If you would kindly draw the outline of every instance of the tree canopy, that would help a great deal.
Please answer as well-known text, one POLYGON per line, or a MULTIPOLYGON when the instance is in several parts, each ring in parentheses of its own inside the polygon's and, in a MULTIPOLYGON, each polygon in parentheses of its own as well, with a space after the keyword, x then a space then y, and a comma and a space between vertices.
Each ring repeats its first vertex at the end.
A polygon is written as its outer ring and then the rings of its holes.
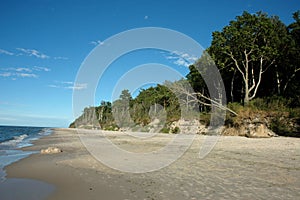
POLYGON ((212 43, 208 50, 208 51, 220 68, 227 73, 232 73, 232 76, 236 76, 236 71, 240 76, 242 89, 241 90, 243 96, 243 100, 245 104, 256 97, 259 88, 264 78, 263 75, 269 68, 274 67, 274 64, 279 61, 281 51, 285 48, 285 44, 288 39, 288 33, 285 25, 280 21, 278 17, 268 17, 266 13, 259 12, 255 14, 251 14, 245 11, 241 16, 239 16, 227 26, 225 26, 221 32, 217 31, 213 33, 213 38, 212 43))

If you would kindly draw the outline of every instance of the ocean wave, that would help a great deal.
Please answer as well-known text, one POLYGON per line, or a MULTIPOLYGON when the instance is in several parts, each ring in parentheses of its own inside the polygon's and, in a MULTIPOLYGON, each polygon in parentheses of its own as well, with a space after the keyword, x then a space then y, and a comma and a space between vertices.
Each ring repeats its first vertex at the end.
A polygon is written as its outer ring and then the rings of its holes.
POLYGON ((18 145, 20 143, 29 136, 26 134, 21 134, 23 135, 15 136, 10 140, 8 140, 6 141, 1 143, 1 145, 7 146, 11 146, 14 147, 18 145))
POLYGON ((53 130, 50 128, 45 128, 41 130, 41 131, 37 134, 41 136, 46 136, 51 134, 53 130))
POLYGON ((2 138, 2 140, 0 140, 0 144, 2 144, 3 143, 14 139, 14 137, 10 137, 8 138, 2 138))
POLYGON ((5 175, 4 167, 23 158, 28 156, 33 153, 37 153, 39 152, 27 151, 23 151, 19 148, 25 147, 32 146, 32 142, 44 136, 52 134, 52 129, 48 128, 34 127, 27 127, 7 126, 0 126, 0 185, 2 180, 5 175))

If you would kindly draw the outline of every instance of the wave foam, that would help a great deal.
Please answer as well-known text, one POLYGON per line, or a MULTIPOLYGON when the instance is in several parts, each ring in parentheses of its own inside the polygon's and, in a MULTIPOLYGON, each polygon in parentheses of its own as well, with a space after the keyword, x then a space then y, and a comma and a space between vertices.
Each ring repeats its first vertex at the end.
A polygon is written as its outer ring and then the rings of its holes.
POLYGON ((1 145, 10 146, 16 146, 20 143, 29 136, 26 134, 25 134, 18 136, 14 136, 12 140, 9 140, 1 143, 1 145))

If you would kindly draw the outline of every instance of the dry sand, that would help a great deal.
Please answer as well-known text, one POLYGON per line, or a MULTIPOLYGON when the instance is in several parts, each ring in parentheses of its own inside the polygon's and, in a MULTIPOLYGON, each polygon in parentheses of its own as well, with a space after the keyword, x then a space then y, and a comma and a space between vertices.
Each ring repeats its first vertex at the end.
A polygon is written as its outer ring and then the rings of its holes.
MULTIPOLYGON (((139 174, 126 173, 114 170, 104 165, 92 157, 82 144, 75 130, 69 129, 56 129, 54 134, 36 141, 34 146, 28 147, 24 150, 40 150, 52 146, 62 148, 62 153, 49 155, 35 154, 11 165, 6 168, 8 178, 18 178, 33 179, 54 185, 57 189, 47 198, 51 200, 61 200, 104 199, 114 200, 137 199, 141 200, 146 199, 180 200, 191 199, 298 199, 300 195, 300 139, 279 137, 266 139, 252 139, 241 137, 221 137, 213 150, 203 159, 199 159, 198 153, 205 136, 197 136, 189 150, 179 159, 169 166, 157 171, 139 174)), ((156 150, 165 144, 161 141, 165 141, 174 136, 168 135, 157 135, 156 139, 139 141, 126 136, 122 133, 111 132, 109 137, 116 144, 125 149, 135 152, 156 150)))

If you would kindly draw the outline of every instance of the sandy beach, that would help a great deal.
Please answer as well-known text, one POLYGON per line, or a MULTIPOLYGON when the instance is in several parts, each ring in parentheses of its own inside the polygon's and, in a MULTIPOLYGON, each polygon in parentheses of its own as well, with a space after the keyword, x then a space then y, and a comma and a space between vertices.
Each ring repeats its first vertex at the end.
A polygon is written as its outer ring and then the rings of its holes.
MULTIPOLYGON (((252 139, 241 137, 222 136, 212 151, 203 159, 199 158, 198 153, 205 136, 197 135, 193 143, 183 156, 170 165, 157 171, 145 173, 129 173, 117 171, 106 166, 94 158, 83 145, 75 129, 55 129, 53 134, 36 141, 33 146, 24 149, 37 151, 52 146, 62 149, 63 153, 53 154, 34 154, 7 167, 6 170, 8 179, 17 178, 38 180, 56 187, 46 199, 52 200, 63 199, 77 200, 86 199, 110 199, 123 200, 127 199, 172 200, 197 199, 297 199, 300 195, 300 138, 279 137, 264 139, 252 139)), ((159 134, 153 140, 145 141, 139 141, 119 132, 112 132, 107 135, 113 142, 123 148, 133 152, 151 151, 161 147, 173 136, 166 134, 159 134)))

